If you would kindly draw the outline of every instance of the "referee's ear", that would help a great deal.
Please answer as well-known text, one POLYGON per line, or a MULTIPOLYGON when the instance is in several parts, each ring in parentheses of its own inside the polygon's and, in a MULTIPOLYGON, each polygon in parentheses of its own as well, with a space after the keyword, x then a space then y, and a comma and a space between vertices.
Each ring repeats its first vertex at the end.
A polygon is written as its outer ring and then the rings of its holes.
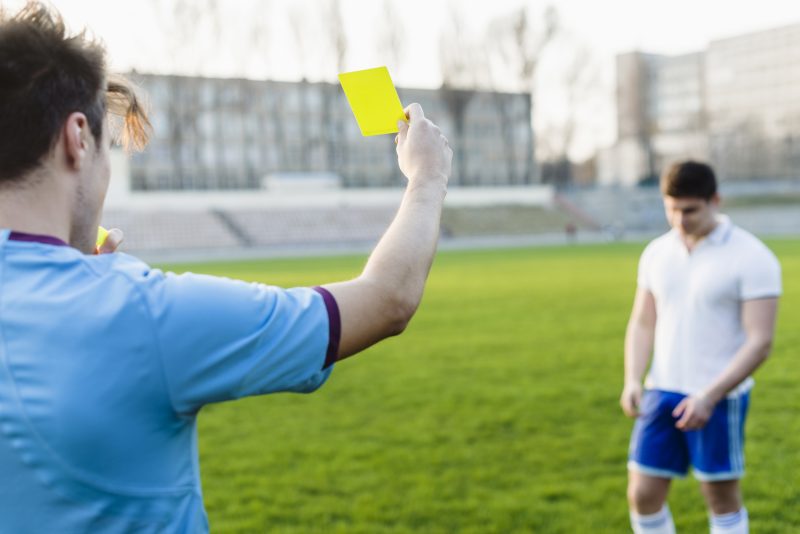
POLYGON ((60 143, 63 148, 66 159, 66 163, 70 171, 78 171, 83 167, 87 154, 89 154, 90 141, 93 137, 89 126, 87 117, 82 112, 73 112, 67 118, 62 129, 61 134, 60 143))

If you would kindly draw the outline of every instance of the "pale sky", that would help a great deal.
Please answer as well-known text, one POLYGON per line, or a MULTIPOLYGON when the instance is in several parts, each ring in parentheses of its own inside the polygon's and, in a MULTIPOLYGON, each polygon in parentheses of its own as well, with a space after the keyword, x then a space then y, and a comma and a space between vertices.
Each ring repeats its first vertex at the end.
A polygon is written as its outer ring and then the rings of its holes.
MULTIPOLYGON (((475 40, 481 42, 488 20, 510 13, 524 3, 540 14, 548 3, 557 8, 563 27, 572 42, 588 48, 597 67, 596 86, 578 113, 579 132, 572 152, 579 158, 614 141, 614 54, 632 50, 676 54, 704 49, 711 40, 800 22, 800 0, 559 0, 548 2, 536 0, 389 0, 404 34, 404 60, 398 65, 381 56, 379 42, 388 29, 380 0, 341 0, 348 51, 345 63, 346 71, 388 64, 398 86, 436 88, 441 82, 438 60, 439 38, 451 6, 456 5, 475 40)), ((210 0, 52 0, 74 30, 88 25, 107 44, 113 69, 165 72, 176 71, 214 75, 295 80, 302 78, 335 80, 336 66, 320 52, 319 30, 325 19, 321 12, 326 2, 319 0, 216 0, 225 9, 218 21, 220 39, 212 42, 210 21, 195 19, 182 25, 184 33, 177 32, 170 18, 175 3, 203 6, 210 0), (292 29, 292 20, 301 25, 304 43, 300 45, 292 29), (253 39, 260 39, 265 53, 261 56, 251 52, 253 39)), ((560 94, 557 53, 541 65, 536 126, 544 132, 548 120, 557 124, 565 106, 560 94)), ((13 10, 23 4, 23 0, 0 0, 0 5, 13 10)))

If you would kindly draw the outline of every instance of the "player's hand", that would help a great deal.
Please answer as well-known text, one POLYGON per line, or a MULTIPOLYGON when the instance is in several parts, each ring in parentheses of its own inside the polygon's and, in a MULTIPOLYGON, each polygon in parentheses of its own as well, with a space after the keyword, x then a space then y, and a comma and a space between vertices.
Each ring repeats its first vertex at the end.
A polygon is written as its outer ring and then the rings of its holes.
POLYGON ((629 384, 626 384, 620 398, 620 404, 624 413, 629 417, 637 417, 639 414, 639 409, 643 393, 643 389, 640 383, 633 383, 629 384))
POLYGON ((109 230, 106 238, 100 246, 96 248, 96 254, 103 254, 114 253, 119 247, 124 239, 123 232, 117 228, 113 228, 109 230))
POLYGON ((673 417, 679 418, 675 425, 679 429, 684 431, 701 429, 705 426, 710 418, 714 408, 714 404, 701 394, 696 396, 686 396, 676 407, 672 413, 673 417))
POLYGON ((453 153, 448 141, 437 126, 425 117, 420 104, 415 103, 408 106, 405 111, 409 121, 398 121, 399 132, 396 138, 398 159, 399 166, 404 175, 412 182, 423 180, 443 179, 445 184, 450 175, 453 153))

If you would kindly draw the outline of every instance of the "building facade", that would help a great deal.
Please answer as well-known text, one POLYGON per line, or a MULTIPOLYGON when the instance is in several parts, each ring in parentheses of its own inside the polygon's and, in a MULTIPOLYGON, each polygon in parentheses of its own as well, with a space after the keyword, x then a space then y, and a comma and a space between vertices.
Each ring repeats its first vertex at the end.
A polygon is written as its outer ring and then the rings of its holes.
MULTIPOLYGON (((393 135, 362 137, 339 84, 285 82, 132 74, 132 78, 141 86, 149 102, 154 134, 148 150, 134 155, 130 163, 131 187, 135 190, 183 190, 260 189, 271 175, 306 177, 311 174, 338 175, 344 187, 389 187, 405 183, 397 167, 393 135)), ((468 91, 401 89, 397 90, 403 103, 420 102, 427 115, 445 131, 455 151, 452 185, 514 185, 532 183, 535 177, 530 95, 468 91)))
POLYGON ((742 181, 757 178, 780 180, 800 178, 800 24, 713 42, 707 51, 706 83, 708 102, 710 157, 727 179, 742 181))
POLYGON ((676 56, 665 56, 634 52, 617 56, 617 143, 601 154, 599 176, 600 182, 630 185, 654 180, 666 164, 674 160, 692 158, 711 161, 722 180, 737 181, 798 179, 800 175, 800 24, 714 41, 704 51, 676 56))

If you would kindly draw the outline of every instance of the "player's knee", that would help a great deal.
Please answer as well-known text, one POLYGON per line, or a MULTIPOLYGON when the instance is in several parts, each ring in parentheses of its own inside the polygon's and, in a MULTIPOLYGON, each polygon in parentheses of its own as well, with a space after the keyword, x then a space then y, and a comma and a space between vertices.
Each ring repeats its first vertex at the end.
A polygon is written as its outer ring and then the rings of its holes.
POLYGON ((628 486, 627 496, 630 508, 639 513, 648 514, 657 512, 664 506, 664 497, 663 493, 638 482, 632 481, 628 486))
POLYGON ((701 487, 708 506, 712 513, 719 515, 738 512, 742 505, 742 499, 738 486, 731 484, 702 484, 701 487))

